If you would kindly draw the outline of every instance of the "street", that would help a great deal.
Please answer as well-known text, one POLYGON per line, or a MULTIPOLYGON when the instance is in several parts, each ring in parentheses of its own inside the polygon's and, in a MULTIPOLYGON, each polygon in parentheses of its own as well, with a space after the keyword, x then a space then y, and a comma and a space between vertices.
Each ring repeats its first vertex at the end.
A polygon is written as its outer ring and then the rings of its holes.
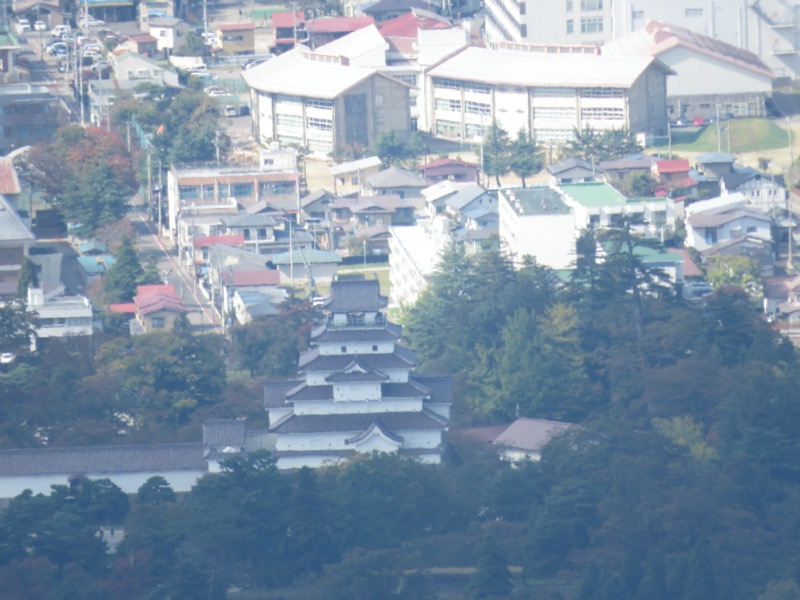
POLYGON ((166 282, 173 285, 175 290, 183 299, 189 311, 187 315, 190 323, 196 328, 203 332, 223 333, 223 329, 219 318, 211 305, 197 288, 194 277, 182 268, 174 252, 170 251, 158 235, 154 224, 146 220, 146 214, 144 210, 135 209, 130 212, 128 217, 132 222, 137 233, 137 245, 142 262, 146 262, 148 256, 156 256, 158 270, 165 276, 166 282))

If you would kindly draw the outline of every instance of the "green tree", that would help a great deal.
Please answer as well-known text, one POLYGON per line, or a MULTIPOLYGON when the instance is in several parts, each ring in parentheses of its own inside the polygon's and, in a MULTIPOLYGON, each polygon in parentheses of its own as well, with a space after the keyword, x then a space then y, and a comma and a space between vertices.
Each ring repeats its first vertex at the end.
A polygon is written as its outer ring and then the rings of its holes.
POLYGON ((708 258, 706 268, 706 277, 714 289, 730 285, 744 288, 754 299, 760 299, 763 295, 763 287, 760 274, 760 266, 756 260, 745 256, 725 256, 717 255, 708 258))
POLYGON ((110 164, 99 164, 89 166, 81 178, 75 180, 58 200, 57 204, 62 210, 67 221, 80 225, 77 231, 81 235, 90 236, 99 228, 115 222, 124 216, 128 208, 130 197, 133 191, 132 187, 122 186, 115 176, 114 170, 110 164))
POLYGON ((482 143, 481 153, 483 164, 480 166, 487 177, 495 177, 496 186, 500 186, 500 176, 508 173, 511 168, 511 142, 507 132, 500 126, 495 119, 486 130, 482 143))
POLYGON ((626 183, 622 191, 633 198, 642 198, 654 196, 657 189, 658 183, 649 173, 634 173, 626 183))
POLYGON ((5 351, 18 351, 30 347, 35 338, 37 318, 36 314, 28 310, 21 302, 8 302, 0 306, 0 347, 5 351))
POLYGON ((587 126, 583 130, 573 129, 573 138, 565 145, 563 153, 564 157, 576 157, 595 164, 603 161, 619 159, 640 152, 642 149, 631 132, 626 129, 615 129, 599 131, 587 126))
POLYGON ((130 238, 125 237, 115 253, 115 262, 105 275, 103 279, 103 290, 108 303, 131 302, 136 293, 137 286, 144 274, 144 270, 141 265, 136 251, 130 238))
POLYGON ((382 131, 375 142, 374 153, 380 158, 384 166, 387 167, 401 162, 409 157, 409 150, 407 142, 397 131, 393 130, 382 131))
POLYGON ((544 164, 544 156, 540 149, 534 142, 530 133, 525 128, 521 128, 518 133, 516 139, 511 143, 510 148, 509 169, 521 179, 522 187, 526 187, 526 178, 530 177, 540 172, 544 164))
POLYGON ((130 506, 127 495, 115 484, 108 478, 89 481, 88 486, 89 502, 87 508, 87 512, 94 522, 102 524, 121 523, 127 514, 130 506))
POLYGON ((18 276, 17 297, 27 302, 28 287, 32 287, 37 288, 39 285, 39 281, 36 267, 30 259, 27 256, 24 260, 18 276))
POLYGON ((153 476, 143 483, 138 490, 136 499, 139 504, 154 505, 161 505, 176 502, 176 497, 175 493, 165 478, 161 476, 153 476))
POLYGON ((470 578, 467 588, 468 597, 477 599, 492 598, 506 598, 511 591, 513 583, 512 576, 509 570, 507 561, 502 551, 495 541, 490 538, 485 538, 478 550, 476 570, 470 578))
POLYGON ((316 315, 309 303, 293 299, 283 302, 279 307, 279 316, 257 319, 245 325, 234 326, 231 330, 233 357, 239 368, 246 369, 253 375, 265 375, 269 377, 286 377, 295 373, 300 352, 304 351, 308 345, 308 337, 316 315))

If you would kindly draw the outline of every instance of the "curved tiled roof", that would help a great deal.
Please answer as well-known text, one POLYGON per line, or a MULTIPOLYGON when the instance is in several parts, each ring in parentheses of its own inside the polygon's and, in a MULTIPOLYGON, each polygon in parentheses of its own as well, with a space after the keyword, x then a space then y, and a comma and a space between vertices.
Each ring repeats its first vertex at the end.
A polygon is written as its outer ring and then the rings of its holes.
POLYGON ((409 430, 440 430, 446 428, 446 423, 442 418, 430 411, 425 410, 420 412, 398 412, 355 414, 307 415, 293 415, 276 423, 275 427, 270 432, 279 434, 298 433, 349 432, 357 433, 366 429, 379 417, 384 426, 393 432, 409 430))

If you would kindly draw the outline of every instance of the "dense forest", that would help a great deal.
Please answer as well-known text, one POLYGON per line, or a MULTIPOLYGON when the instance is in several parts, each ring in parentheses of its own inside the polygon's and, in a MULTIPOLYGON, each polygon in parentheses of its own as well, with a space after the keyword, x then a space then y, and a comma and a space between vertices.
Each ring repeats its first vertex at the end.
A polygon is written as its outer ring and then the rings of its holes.
MULTIPOLYGON (((744 289, 722 285, 702 303, 687 304, 660 272, 646 268, 638 258, 641 241, 624 229, 602 237, 587 231, 578 242, 576 268, 566 276, 530 262, 516 269, 500 250, 469 256, 455 246, 447 251, 421 300, 402 315, 405 343, 417 350, 421 367, 428 373, 453 373, 457 384, 449 446, 442 466, 426 466, 392 455, 365 456, 319 471, 278 472, 268 453, 230 459, 223 473, 207 476, 186 496, 177 498, 163 481, 152 480, 131 500, 107 481, 81 482, 74 489, 56 488, 49 497, 21 495, 0 516, 0 598, 140 599, 224 598, 305 600, 507 598, 518 600, 771 600, 799 598, 800 518, 799 364, 796 349, 772 329, 744 289), (492 448, 469 437, 469 427, 512 421, 517 415, 570 421, 580 425, 545 447, 541 461, 512 466, 499 460, 492 448), (109 555, 96 535, 99 526, 125 528, 125 540, 109 555)), ((273 337, 239 331, 231 349, 177 332, 170 344, 195 344, 212 366, 213 396, 161 392, 152 365, 153 348, 168 356, 175 346, 129 340, 106 343, 84 371, 53 374, 72 386, 52 403, 67 406, 71 393, 88 400, 137 374, 125 391, 164 430, 180 430, 193 415, 258 408, 258 394, 243 400, 225 377, 225 361, 257 374, 281 374, 301 347, 309 316, 295 307, 286 349, 273 337), (80 395, 88 384, 95 394, 80 395)))

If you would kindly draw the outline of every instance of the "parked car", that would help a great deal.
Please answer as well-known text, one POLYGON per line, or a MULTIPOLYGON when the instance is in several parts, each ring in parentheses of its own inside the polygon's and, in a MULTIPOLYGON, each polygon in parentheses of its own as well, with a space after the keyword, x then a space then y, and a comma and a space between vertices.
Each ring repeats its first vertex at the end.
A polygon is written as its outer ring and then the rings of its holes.
POLYGON ((46 47, 46 51, 51 55, 55 55, 58 49, 63 49, 66 53, 66 43, 59 41, 50 44, 46 47))
POLYGON ((27 19, 19 19, 16 24, 16 29, 18 34, 26 33, 31 31, 31 25, 27 19))
POLYGON ((16 357, 15 353, 9 352, 5 352, 0 355, 0 364, 10 364, 14 362, 16 357))
POLYGON ((63 38, 64 34, 69 35, 71 31, 71 26, 63 24, 55 26, 51 32, 51 37, 56 38, 63 38))
POLYGON ((211 97, 220 97, 228 95, 228 92, 223 88, 216 86, 211 86, 206 88, 205 88, 204 92, 211 97))
POLYGON ((40 20, 37 20, 34 24, 33 29, 38 32, 42 32, 47 30, 47 26, 45 22, 40 20))
POLYGON ((702 126, 706 124, 706 121, 704 117, 700 116, 696 116, 693 121, 693 125, 696 126, 702 126))

